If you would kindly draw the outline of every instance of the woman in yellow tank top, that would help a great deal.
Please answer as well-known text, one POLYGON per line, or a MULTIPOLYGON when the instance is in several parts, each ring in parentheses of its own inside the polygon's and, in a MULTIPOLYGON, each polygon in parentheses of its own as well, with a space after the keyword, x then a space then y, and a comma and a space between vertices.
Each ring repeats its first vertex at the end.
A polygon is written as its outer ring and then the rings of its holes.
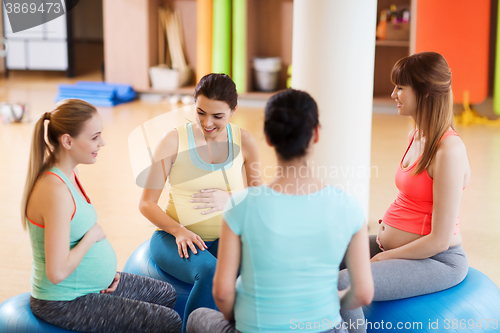
POLYGON ((167 273, 183 281, 194 285, 186 304, 184 315, 186 319, 193 310, 200 307, 216 308, 212 295, 212 284, 216 263, 217 248, 223 210, 233 191, 241 190, 246 186, 259 186, 261 182, 257 143, 250 133, 228 122, 235 113, 237 104, 237 94, 234 82, 226 74, 208 74, 197 84, 194 95, 197 117, 196 121, 167 132, 160 141, 154 153, 154 160, 159 162, 154 164, 151 168, 147 183, 140 200, 140 212, 158 228, 151 238, 151 253, 156 264, 167 273), (169 185, 169 200, 165 211, 157 205, 166 181, 169 185))

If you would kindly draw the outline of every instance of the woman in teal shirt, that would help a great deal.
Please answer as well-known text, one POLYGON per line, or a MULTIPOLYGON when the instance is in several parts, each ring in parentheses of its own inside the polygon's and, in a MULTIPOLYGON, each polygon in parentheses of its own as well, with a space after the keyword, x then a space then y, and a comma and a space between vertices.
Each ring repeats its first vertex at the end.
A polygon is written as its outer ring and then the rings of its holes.
POLYGON ((102 137, 102 120, 93 106, 81 100, 71 99, 60 102, 52 112, 46 112, 36 123, 32 142, 29 168, 21 208, 23 226, 29 230, 33 259, 30 306, 34 315, 57 327, 82 332, 180 332, 182 324, 179 316, 173 309, 177 294, 172 286, 164 282, 131 274, 116 272, 117 261, 115 252, 97 221, 97 215, 75 172, 78 164, 95 164, 98 151, 104 144, 102 137))
POLYGON ((250 188, 233 195, 234 201, 241 203, 225 211, 220 239, 218 259, 213 288, 214 298, 220 312, 205 308, 196 310, 190 315, 186 332, 273 332, 305 329, 309 332, 348 332, 340 314, 340 308, 352 309, 370 303, 373 295, 373 284, 370 267, 367 230, 362 209, 355 198, 335 187, 324 185, 312 172, 310 165, 315 143, 319 140, 318 110, 315 101, 305 92, 290 89, 274 95, 268 102, 265 112, 265 131, 267 143, 275 148, 277 159, 277 171, 275 179, 268 185, 250 188), (344 256, 353 282, 349 289, 337 292, 339 266, 344 256))

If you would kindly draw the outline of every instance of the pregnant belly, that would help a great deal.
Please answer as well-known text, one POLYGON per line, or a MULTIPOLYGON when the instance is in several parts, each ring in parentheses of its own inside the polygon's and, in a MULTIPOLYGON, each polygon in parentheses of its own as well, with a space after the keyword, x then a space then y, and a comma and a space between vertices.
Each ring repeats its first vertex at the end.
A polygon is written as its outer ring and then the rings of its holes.
POLYGON ((397 229, 386 224, 382 221, 379 226, 378 233, 377 232, 378 239, 384 250, 388 250, 400 247, 409 243, 423 236, 397 229))
MULTIPOLYGON (((380 244, 384 250, 389 250, 403 246, 420 238, 424 236, 404 231, 390 226, 386 224, 382 221, 379 225, 377 236, 380 244)), ((455 235, 453 235, 450 241, 450 247, 455 246, 461 244, 462 240, 460 233, 455 235)))

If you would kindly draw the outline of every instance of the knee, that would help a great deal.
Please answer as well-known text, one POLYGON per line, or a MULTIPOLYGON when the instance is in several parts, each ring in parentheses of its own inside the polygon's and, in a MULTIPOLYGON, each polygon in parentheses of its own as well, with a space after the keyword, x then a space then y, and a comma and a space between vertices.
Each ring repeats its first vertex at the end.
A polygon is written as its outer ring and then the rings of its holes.
POLYGON ((350 278, 347 269, 346 269, 339 271, 338 282, 338 290, 343 290, 349 287, 350 283, 350 278))
POLYGON ((190 313, 186 324, 186 333, 194 333, 201 332, 201 331, 198 326, 199 323, 203 322, 207 308, 200 308, 196 309, 190 313))
POLYGON ((469 267, 467 266, 463 266, 458 269, 456 273, 456 274, 451 275, 455 277, 454 285, 457 285, 463 281, 466 277, 469 271, 469 267))
POLYGON ((183 322, 180 316, 175 310, 168 308, 168 310, 171 315, 170 317, 172 322, 171 327, 171 332, 181 332, 182 330, 183 322))
POLYGON ((199 266, 195 278, 195 280, 208 280, 212 281, 215 273, 216 263, 216 262, 205 262, 199 266))

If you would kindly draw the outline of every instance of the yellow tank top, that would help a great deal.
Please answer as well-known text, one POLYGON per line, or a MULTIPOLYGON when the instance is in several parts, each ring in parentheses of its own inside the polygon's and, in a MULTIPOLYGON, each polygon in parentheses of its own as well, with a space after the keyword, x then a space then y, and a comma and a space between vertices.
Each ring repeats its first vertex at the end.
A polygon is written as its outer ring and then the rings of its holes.
POLYGON ((238 126, 231 124, 227 125, 228 144, 229 152, 227 160, 219 164, 211 164, 202 160, 198 153, 193 135, 192 123, 177 128, 179 146, 176 159, 172 166, 168 177, 169 193, 169 200, 165 211, 170 217, 201 237, 205 241, 212 241, 219 238, 223 211, 211 213, 207 215, 200 214, 207 209, 194 209, 193 207, 200 203, 191 203, 192 195, 200 192, 201 189, 216 188, 231 192, 242 190, 244 186, 242 173, 243 159, 241 148, 241 131, 238 126))

